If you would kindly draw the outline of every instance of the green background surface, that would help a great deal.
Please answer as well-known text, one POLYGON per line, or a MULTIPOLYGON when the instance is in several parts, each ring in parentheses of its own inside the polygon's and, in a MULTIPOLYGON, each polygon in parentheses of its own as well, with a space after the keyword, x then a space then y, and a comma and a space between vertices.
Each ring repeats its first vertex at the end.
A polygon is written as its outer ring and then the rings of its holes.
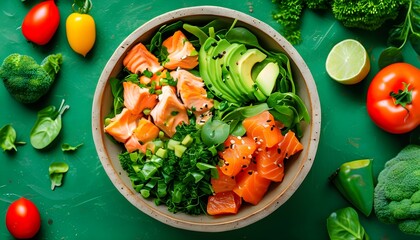
MULTIPOLYGON (((27 11, 38 1, 28 0, 24 3, 17 0, 1 0, 0 5, 0 60, 15 52, 33 56, 38 62, 51 53, 63 53, 64 60, 61 72, 53 88, 38 104, 24 105, 16 102, 0 83, 0 127, 11 123, 17 132, 18 140, 28 142, 25 146, 19 146, 16 153, 0 152, 0 239, 12 239, 5 226, 5 212, 10 203, 22 196, 29 198, 39 207, 42 219, 42 226, 37 238, 42 239, 262 239, 328 239, 325 220, 331 212, 349 205, 328 181, 328 176, 345 161, 364 158, 374 158, 375 178, 386 161, 396 155, 409 141, 409 135, 392 135, 381 130, 372 123, 366 112, 365 100, 367 88, 377 69, 377 57, 386 44, 386 31, 369 32, 344 28, 328 13, 305 11, 302 28, 303 42, 296 47, 312 72, 317 85, 322 107, 322 131, 317 155, 311 170, 306 179, 290 200, 269 216, 245 228, 221 233, 204 233, 187 231, 174 228, 157 221, 133 207, 114 187, 105 173, 96 153, 91 132, 91 109, 94 91, 101 72, 110 56, 124 38, 148 20, 168 11, 190 6, 209 5, 222 6, 245 12, 279 30, 279 25, 273 20, 271 14, 275 7, 270 0, 216 0, 208 1, 191 0, 169 1, 159 0, 137 1, 132 0, 110 1, 95 1, 91 14, 95 17, 97 28, 97 40, 94 48, 85 58, 73 52, 67 42, 65 32, 65 19, 71 12, 71 0, 56 0, 61 13, 60 27, 52 40, 47 46, 37 46, 27 42, 21 33, 20 25, 27 11), (331 80, 326 73, 324 65, 328 53, 334 44, 346 38, 353 38, 362 42, 368 51, 372 65, 371 72, 362 83, 352 86, 343 86, 331 80), (63 98, 70 107, 63 117, 63 129, 59 137, 49 149, 37 151, 29 144, 29 133, 35 121, 37 111, 48 105, 59 105, 63 98), (54 161, 65 161, 71 168, 65 176, 64 185, 51 191, 47 167, 54 161), (82 147, 74 153, 63 153, 60 148, 61 143, 77 144, 83 143, 82 147)), ((359 214, 361 222, 372 239, 393 240, 416 239, 402 233, 394 226, 380 223, 373 214, 368 218, 359 214)), ((406 51, 406 61, 419 67, 419 62, 409 46, 406 51)))

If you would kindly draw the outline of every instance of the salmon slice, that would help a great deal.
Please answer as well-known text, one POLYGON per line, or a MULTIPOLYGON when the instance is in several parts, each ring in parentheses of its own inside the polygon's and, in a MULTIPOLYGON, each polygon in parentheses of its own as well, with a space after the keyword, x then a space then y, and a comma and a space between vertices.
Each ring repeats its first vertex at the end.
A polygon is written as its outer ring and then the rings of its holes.
POLYGON ((231 177, 237 175, 243 169, 247 168, 251 162, 252 156, 257 147, 257 145, 251 138, 247 137, 238 137, 230 135, 224 143, 225 150, 219 153, 219 155, 222 159, 222 163, 221 170, 224 174, 231 177))
POLYGON ((167 60, 164 64, 164 67, 170 70, 173 70, 178 68, 187 69, 191 69, 195 68, 198 64, 198 53, 192 44, 188 40, 186 36, 181 32, 183 31, 178 30, 170 37, 163 41, 162 46, 166 47, 168 53, 167 60))
POLYGON ((174 135, 176 131, 176 127, 180 124, 184 123, 188 123, 188 118, 187 111, 185 107, 176 96, 175 92, 172 87, 168 86, 162 86, 162 92, 159 96, 159 101, 157 105, 153 109, 150 114, 151 115, 156 126, 158 127, 170 137, 174 135))
POLYGON ((228 191, 224 192, 221 192, 214 195, 209 196, 207 206, 207 213, 210 215, 236 214, 238 211, 242 203, 242 199, 232 191, 228 191))
POLYGON ((236 186, 236 181, 234 176, 228 176, 223 173, 220 168, 221 167, 217 167, 218 173, 218 178, 211 178, 211 184, 213 189, 215 193, 230 191, 236 186))
POLYGON ((132 82, 123 82, 123 88, 124 106, 134 115, 139 115, 146 109, 151 109, 155 107, 158 102, 158 96, 155 94, 151 94, 147 88, 142 88, 136 84, 132 82))
POLYGON ((238 174, 236 178, 237 184, 233 190, 237 195, 241 197, 246 202, 256 205, 259 203, 267 191, 271 181, 261 176, 256 169, 255 164, 251 164, 248 168, 238 174))
POLYGON ((113 137, 116 141, 124 143, 130 138, 134 130, 137 126, 136 119, 137 121, 137 116, 133 115, 127 108, 123 108, 122 112, 117 115, 113 118, 111 119, 110 123, 106 126, 105 126, 104 130, 113 137))
POLYGON ((256 162, 257 172, 263 177, 272 181, 277 182, 281 182, 284 177, 284 158, 280 152, 278 147, 274 145, 274 147, 260 150, 258 153, 255 160, 256 162))
POLYGON ((147 70, 153 73, 163 70, 163 68, 160 64, 158 58, 156 57, 150 52, 147 49, 142 43, 137 43, 127 54, 123 60, 123 65, 131 72, 137 74, 143 74, 143 72, 147 70))
POLYGON ((157 138, 159 134, 160 130, 159 128, 146 118, 141 118, 138 122, 136 129, 133 132, 134 136, 142 143, 146 143, 151 141, 157 138))
POLYGON ((133 152, 137 150, 139 150, 144 153, 146 152, 146 148, 145 145, 142 145, 137 138, 133 135, 123 144, 128 152, 133 152))
POLYGON ((196 117, 197 123, 204 124, 212 115, 210 111, 214 104, 212 99, 207 98, 207 93, 203 80, 186 70, 179 69, 170 73, 173 78, 177 80, 177 94, 181 99, 186 108, 192 111, 196 117))
POLYGON ((278 144, 278 150, 283 158, 286 159, 302 150, 303 150, 303 146, 293 131, 289 130, 285 135, 283 140, 278 144))
POLYGON ((283 137, 281 132, 276 123, 273 116, 267 111, 265 111, 252 117, 247 118, 243 120, 243 125, 246 130, 246 135, 254 139, 258 145, 262 148, 268 147, 269 148, 275 145, 281 141, 283 137))

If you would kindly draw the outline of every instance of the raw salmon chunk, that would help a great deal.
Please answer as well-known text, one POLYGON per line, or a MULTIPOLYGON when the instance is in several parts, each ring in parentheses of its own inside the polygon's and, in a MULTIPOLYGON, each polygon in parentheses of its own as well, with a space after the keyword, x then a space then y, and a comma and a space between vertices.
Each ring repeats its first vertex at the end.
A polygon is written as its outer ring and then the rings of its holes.
POLYGON ((235 187, 236 183, 235 177, 233 176, 228 176, 223 173, 220 168, 221 167, 217 167, 218 173, 218 177, 216 178, 211 177, 211 184, 213 189, 215 193, 230 191, 235 187))
POLYGON ((210 110, 213 106, 213 99, 207 98, 207 92, 204 87, 204 83, 202 79, 185 70, 180 69, 171 72, 171 76, 177 81, 177 92, 186 108, 193 112, 197 119, 197 123, 204 124, 211 116, 210 110))
POLYGON ((243 120, 243 125, 246 130, 246 135, 254 139, 258 145, 262 148, 267 147, 271 147, 275 145, 281 141, 283 137, 279 128, 278 128, 273 116, 267 111, 265 111, 252 117, 247 118, 243 120))
POLYGON ((123 82, 123 89, 124 105, 132 114, 137 115, 141 114, 145 109, 151 109, 158 103, 158 99, 156 94, 151 94, 147 88, 142 88, 136 84, 132 82, 123 82))
POLYGON ((170 70, 173 70, 179 68, 187 69, 191 69, 195 68, 198 64, 198 53, 192 44, 188 40, 182 31, 178 30, 170 37, 163 41, 162 46, 166 47, 168 53, 167 60, 164 64, 164 67, 170 70))
POLYGON ((248 168, 238 174, 236 178, 237 184, 233 190, 237 195, 241 197, 246 202, 256 205, 259 203, 267 191, 271 181, 261 176, 256 169, 255 164, 251 164, 248 168))
POLYGON ((137 117, 130 112, 127 108, 123 108, 122 112, 115 116, 107 126, 105 126, 104 130, 109 134, 116 140, 120 142, 125 143, 131 136, 133 132, 137 125, 136 123, 137 117))
POLYGON ((224 192, 221 192, 214 195, 209 196, 208 200, 207 209, 207 213, 210 215, 234 214, 236 214, 238 211, 242 203, 242 199, 232 191, 228 191, 224 192))
POLYGON ((131 72, 137 74, 143 74, 147 70, 153 73, 163 70, 163 68, 160 64, 158 59, 151 53, 148 50, 142 43, 139 43, 133 47, 126 55, 123 60, 123 65, 131 72))
POLYGON ((158 127, 170 137, 174 135, 176 131, 176 127, 180 124, 184 123, 188 123, 188 118, 187 111, 184 105, 180 101, 177 97, 173 89, 169 86, 162 86, 162 92, 159 96, 159 101, 157 105, 153 109, 150 113, 153 119, 155 125, 158 127))
POLYGON ((234 176, 238 174, 241 170, 247 168, 251 162, 252 156, 257 147, 255 141, 248 137, 239 137, 230 135, 224 143, 225 150, 219 153, 219 155, 222 159, 222 163, 221 170, 225 175, 230 176, 234 176))

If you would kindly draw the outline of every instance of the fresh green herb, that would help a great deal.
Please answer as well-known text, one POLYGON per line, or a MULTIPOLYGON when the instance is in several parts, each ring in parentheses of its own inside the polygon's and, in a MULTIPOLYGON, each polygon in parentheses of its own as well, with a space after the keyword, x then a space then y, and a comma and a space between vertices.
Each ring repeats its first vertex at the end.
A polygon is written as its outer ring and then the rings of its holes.
POLYGON ((389 47, 382 51, 379 58, 378 63, 379 67, 382 68, 390 64, 404 61, 402 51, 408 40, 416 53, 420 55, 420 1, 416 0, 408 0, 408 6, 406 14, 403 22, 392 29, 388 39, 389 47))
MULTIPOLYGON (((182 212, 195 215, 206 213, 207 197, 213 192, 210 182, 210 178, 216 169, 215 167, 218 160, 200 138, 200 132, 195 125, 191 125, 181 125, 177 127, 177 131, 172 140, 180 145, 187 136, 192 137, 193 141, 189 143, 181 157, 177 157, 174 150, 167 148, 165 150, 165 159, 151 153, 132 152, 132 153, 125 152, 119 155, 121 165, 128 174, 134 189, 146 198, 154 198, 156 205, 165 204, 170 212, 182 212)), ((169 140, 164 140, 166 146, 169 140)))
POLYGON ((61 146, 61 148, 63 152, 74 151, 76 150, 83 145, 83 143, 73 146, 69 144, 65 143, 64 142, 61 146))
POLYGON ((368 240, 370 239, 368 235, 362 225, 360 224, 357 212, 351 207, 345 207, 347 208, 340 209, 332 213, 327 219, 327 228, 330 239, 333 240, 354 239, 352 240, 368 240))
POLYGON ((21 145, 26 143, 24 142, 16 142, 16 132, 14 128, 9 124, 6 125, 0 128, 0 146, 3 150, 4 151, 9 151, 13 149, 15 151, 17 151, 16 145, 21 145))
POLYGON ((64 100, 63 100, 58 110, 57 110, 55 106, 49 106, 43 109, 38 112, 37 119, 31 131, 30 136, 30 141, 33 147, 37 149, 42 149, 46 147, 53 142, 60 132, 62 127, 62 115, 69 107, 68 105, 64 105, 64 100))
POLYGON ((57 187, 58 187, 62 185, 63 178, 65 173, 69 170, 69 167, 67 163, 61 162, 54 162, 50 164, 49 169, 49 176, 51 183, 51 190, 54 190, 56 186, 57 187))

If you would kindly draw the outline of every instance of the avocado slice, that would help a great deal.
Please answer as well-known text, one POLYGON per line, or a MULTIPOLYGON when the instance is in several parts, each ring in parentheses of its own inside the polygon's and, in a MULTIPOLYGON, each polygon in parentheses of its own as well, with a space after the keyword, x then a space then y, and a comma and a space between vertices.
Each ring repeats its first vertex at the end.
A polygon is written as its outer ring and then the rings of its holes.
MULTIPOLYGON (((218 41, 216 46, 209 52, 210 56, 209 61, 209 68, 208 68, 210 77, 213 77, 213 82, 220 91, 224 93, 224 94, 223 98, 226 99, 226 96, 230 96, 228 97, 236 99, 238 98, 234 93, 227 85, 224 78, 223 77, 222 67, 223 61, 221 60, 224 56, 226 53, 226 49, 231 45, 226 39, 222 39, 218 41)), ((237 103, 240 100, 236 100, 237 103)))
POLYGON ((279 74, 280 70, 277 62, 269 62, 265 64, 265 65, 255 78, 255 83, 257 84, 258 88, 264 95, 268 97, 272 92, 273 90, 279 74))
POLYGON ((199 51, 199 69, 200 75, 204 82, 207 88, 216 96, 222 99, 225 99, 230 102, 235 103, 239 101, 227 94, 219 88, 218 83, 215 82, 213 76, 211 72, 212 70, 210 66, 211 53, 212 53, 214 49, 217 45, 217 41, 213 38, 209 37, 204 43, 201 47, 199 51))
POLYGON ((240 74, 238 70, 238 61, 247 50, 246 46, 243 44, 237 44, 235 48, 231 50, 227 56, 226 55, 224 65, 226 69, 230 74, 230 80, 228 80, 234 84, 231 84, 234 89, 239 92, 239 94, 246 102, 251 100, 255 100, 255 97, 250 98, 245 88, 242 87, 240 74))
POLYGON ((253 79, 251 74, 253 66, 257 63, 262 61, 266 58, 266 54, 255 48, 253 49, 248 49, 241 57, 238 61, 237 64, 237 68, 240 75, 240 82, 243 88, 246 92, 246 94, 252 98, 256 89, 256 85, 253 79))
POLYGON ((238 79, 237 74, 235 76, 235 74, 232 70, 229 65, 229 61, 231 58, 233 54, 239 54, 239 56, 241 56, 241 52, 245 52, 246 50, 245 46, 242 44, 233 43, 227 48, 226 49, 224 54, 223 57, 219 58, 219 62, 218 64, 222 66, 222 79, 226 85, 229 89, 236 97, 242 101, 242 102, 247 100, 245 95, 243 91, 240 90, 236 84, 237 84, 238 79))

